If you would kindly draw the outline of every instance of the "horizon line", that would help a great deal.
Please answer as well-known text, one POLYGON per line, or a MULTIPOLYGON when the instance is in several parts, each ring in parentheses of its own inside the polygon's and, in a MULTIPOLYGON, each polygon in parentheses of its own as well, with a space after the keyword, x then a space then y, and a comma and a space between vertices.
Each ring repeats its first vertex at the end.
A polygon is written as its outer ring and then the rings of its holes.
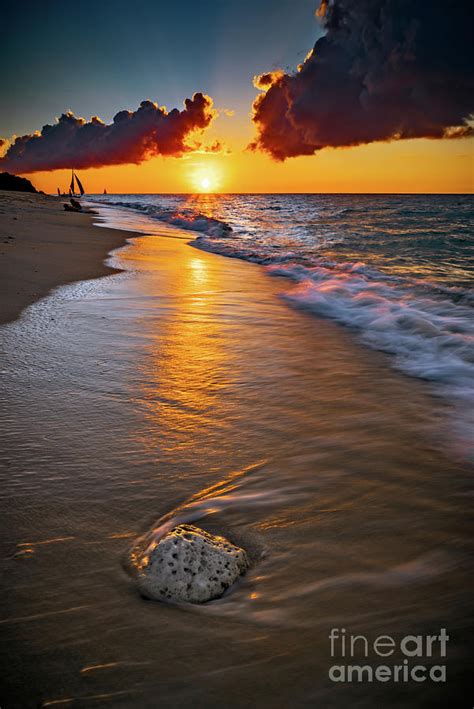
MULTIPOLYGON (((223 196, 246 195, 341 195, 384 195, 395 196, 406 195, 410 196, 425 195, 435 195, 442 196, 446 195, 457 196, 474 196, 474 191, 468 192, 445 192, 435 191, 431 192, 425 191, 415 192, 409 191, 405 192, 399 191, 362 192, 356 191, 317 191, 313 192, 307 191, 271 191, 213 192, 185 191, 170 191, 148 192, 125 191, 123 192, 109 192, 105 195, 101 192, 86 192, 84 196, 109 196, 126 194, 147 195, 194 195, 223 196)), ((47 192, 46 194, 53 196, 58 196, 56 192, 47 192)), ((70 195, 65 194, 60 197, 66 197, 70 195)))

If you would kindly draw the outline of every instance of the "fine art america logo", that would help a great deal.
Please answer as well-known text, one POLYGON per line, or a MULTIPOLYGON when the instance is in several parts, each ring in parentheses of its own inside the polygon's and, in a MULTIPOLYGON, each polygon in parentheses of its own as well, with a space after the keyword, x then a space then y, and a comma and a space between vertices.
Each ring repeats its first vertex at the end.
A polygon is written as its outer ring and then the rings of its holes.
POLYGON ((428 681, 437 682, 446 682, 446 666, 445 662, 448 638, 445 628, 441 628, 438 635, 407 635, 398 640, 388 635, 381 635, 371 640, 366 635, 349 635, 344 628, 333 628, 329 634, 331 658, 337 658, 337 664, 333 664, 329 670, 329 678, 334 682, 422 682, 428 681), (364 657, 364 664, 353 664, 355 658, 364 657), (395 654, 399 658, 395 664, 387 659, 395 654), (386 664, 382 664, 384 658, 386 664))

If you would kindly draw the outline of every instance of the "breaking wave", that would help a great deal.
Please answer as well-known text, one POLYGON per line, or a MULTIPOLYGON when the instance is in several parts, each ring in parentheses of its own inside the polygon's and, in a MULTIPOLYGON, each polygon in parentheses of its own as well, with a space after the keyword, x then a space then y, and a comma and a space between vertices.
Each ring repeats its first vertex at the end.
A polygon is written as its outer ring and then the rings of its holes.
POLYGON ((474 340, 473 296, 467 289, 394 276, 383 273, 361 262, 337 262, 314 259, 312 265, 289 252, 276 255, 261 254, 253 249, 234 248, 230 244, 198 238, 192 244, 205 250, 263 264, 270 275, 289 278, 296 283, 295 288, 281 296, 294 306, 335 321, 357 332, 362 342, 369 347, 394 355, 393 365, 408 375, 432 382, 436 385, 436 391, 456 405, 459 415, 456 426, 458 439, 464 456, 468 450, 473 455, 474 425, 474 340))
MULTIPOLYGON (((107 201, 107 204, 123 208, 132 209, 141 213, 152 219, 158 220, 179 228, 203 233, 210 237, 216 237, 221 238, 225 237, 232 232, 232 228, 225 222, 187 209, 177 210, 162 208, 154 205, 144 204, 141 202, 107 201)), ((100 202, 94 198, 93 202, 100 202)))
POLYGON ((360 263, 306 268, 290 265, 269 267, 270 273, 291 278, 297 282, 296 288, 284 296, 290 303, 324 317, 328 317, 359 332, 362 340, 368 346, 394 355, 394 365, 407 374, 437 383, 439 391, 447 395, 462 407, 464 423, 469 424, 463 434, 467 444, 474 425, 471 411, 474 403, 474 323, 472 308, 469 304, 469 295, 465 294, 465 304, 438 295, 436 287, 431 289, 425 284, 419 288, 401 279, 375 278, 373 272, 360 263))

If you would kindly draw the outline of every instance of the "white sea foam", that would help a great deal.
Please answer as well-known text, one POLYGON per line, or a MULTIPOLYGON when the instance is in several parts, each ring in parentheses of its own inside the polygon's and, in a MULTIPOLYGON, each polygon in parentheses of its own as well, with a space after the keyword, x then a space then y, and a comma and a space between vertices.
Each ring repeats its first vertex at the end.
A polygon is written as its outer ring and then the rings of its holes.
POLYGON ((295 289, 284 296, 291 303, 321 316, 329 318, 358 331, 363 342, 371 347, 394 355, 394 365, 409 375, 436 383, 438 392, 446 396, 457 405, 460 416, 458 432, 463 442, 463 448, 472 447, 474 423, 474 320, 471 307, 430 293, 425 284, 419 290, 402 279, 375 277, 374 269, 368 269, 363 263, 345 264, 307 268, 300 265, 270 266, 268 270, 270 274, 289 277, 297 282, 295 289))
POLYGON ((180 210, 164 209, 154 205, 146 204, 139 202, 132 202, 116 201, 108 204, 129 209, 133 209, 142 213, 149 217, 183 229, 204 233, 209 237, 220 238, 224 238, 233 231, 229 224, 223 221, 197 213, 191 210, 180 210))

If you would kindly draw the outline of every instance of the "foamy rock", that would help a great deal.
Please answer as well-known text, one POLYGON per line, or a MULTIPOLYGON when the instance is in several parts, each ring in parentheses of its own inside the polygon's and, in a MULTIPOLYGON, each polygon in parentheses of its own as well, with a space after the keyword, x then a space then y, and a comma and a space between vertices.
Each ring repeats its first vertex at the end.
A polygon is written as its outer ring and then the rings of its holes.
POLYGON ((194 526, 182 524, 170 531, 156 543, 152 543, 144 552, 141 559, 137 560, 138 571, 137 580, 140 591, 145 597, 156 600, 169 600, 202 603, 220 597, 247 569, 249 565, 245 551, 222 537, 212 535, 194 526))

